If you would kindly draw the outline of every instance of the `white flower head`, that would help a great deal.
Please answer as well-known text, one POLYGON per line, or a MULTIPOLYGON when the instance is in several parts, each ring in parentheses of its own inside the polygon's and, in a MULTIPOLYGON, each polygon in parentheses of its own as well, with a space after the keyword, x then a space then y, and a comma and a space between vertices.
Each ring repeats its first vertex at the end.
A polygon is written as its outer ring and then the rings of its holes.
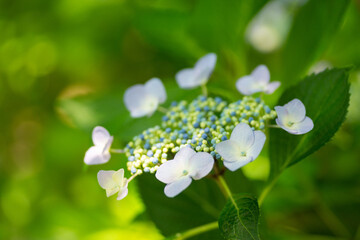
POLYGON ((152 78, 144 84, 137 84, 127 89, 124 96, 124 102, 126 107, 130 112, 130 113, 133 118, 137 118, 145 116, 151 116, 157 109, 159 104, 164 103, 167 97, 165 88, 163 84, 160 79, 156 78, 152 78))
POLYGON ((294 99, 283 106, 276 106, 275 109, 278 117, 276 120, 276 124, 288 132, 297 135, 304 134, 312 130, 314 126, 313 122, 310 118, 306 116, 306 110, 304 104, 298 99, 294 99))
POLYGON ((224 166, 230 170, 234 171, 253 161, 257 158, 261 151, 264 145, 266 138, 265 134, 260 131, 253 131, 248 124, 244 123, 239 123, 234 129, 229 140, 224 141, 216 144, 215 148, 218 153, 224 158, 224 166))
POLYGON ((190 89, 206 84, 215 67, 217 57, 215 53, 209 53, 198 60, 194 67, 195 68, 190 68, 184 69, 180 71, 176 74, 176 80, 180 88, 186 89, 190 89))
POLYGON ((260 65, 254 69, 251 74, 243 77, 237 80, 236 85, 237 90, 244 95, 251 95, 258 92, 263 92, 267 94, 271 94, 280 86, 280 82, 276 81, 270 83, 270 73, 268 69, 265 65, 260 65))
POLYGON ((206 176, 212 169, 214 164, 214 160, 212 156, 208 153, 202 152, 196 152, 188 146, 182 148, 175 156, 173 160, 168 161, 162 164, 158 169, 156 173, 156 178, 163 183, 167 184, 164 190, 165 195, 168 197, 174 197, 180 193, 188 187, 191 183, 192 179, 197 180, 202 178, 206 176))
POLYGON ((85 164, 89 165, 102 164, 108 162, 110 158, 110 148, 113 141, 113 138, 106 129, 100 126, 98 126, 93 129, 92 135, 92 139, 94 146, 88 149, 85 155, 84 160, 85 164))
POLYGON ((108 198, 109 197, 117 193, 118 191, 118 195, 117 200, 120 200, 127 196, 128 192, 128 184, 129 180, 124 177, 124 169, 120 169, 117 171, 112 171, 114 170, 107 171, 101 170, 98 172, 97 177, 99 184, 102 188, 106 190, 106 194, 108 198))

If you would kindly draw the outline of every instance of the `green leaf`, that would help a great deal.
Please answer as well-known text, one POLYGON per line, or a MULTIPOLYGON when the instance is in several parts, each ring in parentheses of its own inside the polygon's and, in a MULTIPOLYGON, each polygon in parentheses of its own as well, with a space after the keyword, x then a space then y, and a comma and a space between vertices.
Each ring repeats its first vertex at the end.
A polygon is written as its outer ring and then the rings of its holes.
POLYGON ((240 240, 253 240, 260 239, 258 230, 259 210, 257 201, 254 197, 247 195, 233 195, 233 202, 230 198, 221 213, 219 220, 219 227, 221 232, 226 239, 233 240, 237 239, 240 240))
POLYGON ((349 67, 342 69, 336 69, 326 70, 316 75, 311 75, 307 77, 300 83, 286 90, 281 97, 277 105, 283 105, 295 98, 297 98, 303 102, 306 108, 306 115, 310 117, 314 123, 314 129, 308 133, 301 135, 293 135, 281 129, 270 128, 270 152, 271 170, 270 177, 274 178, 285 169, 308 156, 317 150, 331 139, 337 131, 344 120, 346 115, 349 102, 349 85, 348 81, 349 73, 349 67))
POLYGON ((330 44, 332 39, 341 25, 344 14, 349 4, 350 0, 329 0, 325 1, 313 0, 309 0, 304 7, 300 9, 294 20, 293 26, 290 32, 283 51, 283 85, 288 86, 304 74, 311 65, 317 60, 330 44))
POLYGON ((260 0, 250 1, 240 0, 236 1, 206 0, 198 0, 195 4, 190 27, 191 32, 205 49, 212 51, 218 51, 226 47, 233 50, 242 48, 244 41, 244 34, 246 26, 253 17, 265 4, 269 0, 260 0))
MULTIPOLYGON (((212 179, 204 179, 192 182, 189 188, 174 198, 165 197, 164 190, 165 185, 157 180, 154 175, 148 174, 142 174, 137 180, 140 194, 146 207, 146 210, 150 218, 164 236, 172 236, 185 231, 211 222, 216 221, 225 202, 224 198, 220 191, 212 179)), ((192 240, 203 240, 201 239, 217 240, 221 238, 219 231, 215 230, 192 238, 192 240)))

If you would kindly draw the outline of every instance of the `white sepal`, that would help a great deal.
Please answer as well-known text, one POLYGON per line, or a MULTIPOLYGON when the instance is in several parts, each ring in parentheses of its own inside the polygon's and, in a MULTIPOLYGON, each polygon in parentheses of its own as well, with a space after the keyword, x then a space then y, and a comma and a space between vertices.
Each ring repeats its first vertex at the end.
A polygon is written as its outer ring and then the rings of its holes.
POLYGON ((100 126, 98 126, 93 129, 92 135, 92 139, 94 144, 95 145, 90 148, 87 151, 85 155, 84 160, 85 164, 89 165, 102 164, 108 162, 111 156, 110 155, 110 148, 113 141, 113 138, 106 129, 100 126))
POLYGON ((120 200, 127 196, 128 192, 128 181, 129 180, 124 177, 124 169, 120 169, 117 171, 110 170, 108 171, 100 170, 97 175, 97 177, 99 184, 102 188, 106 190, 106 194, 108 198, 109 197, 117 193, 118 193, 117 201, 118 200, 120 200))
POLYGON ((125 92, 124 97, 124 102, 126 107, 130 112, 130 113, 133 118, 137 118, 145 116, 151 116, 157 109, 159 104, 164 103, 167 97, 164 85, 159 78, 153 78, 149 80, 144 84, 137 84, 128 88, 125 92))
POLYGON ((280 82, 276 81, 272 82, 270 82, 270 73, 268 69, 265 65, 260 65, 254 69, 250 75, 244 76, 238 79, 236 83, 236 87, 238 91, 244 95, 251 95, 258 92, 263 92, 267 94, 271 94, 280 86, 280 82))
POLYGON ((164 190, 165 195, 169 197, 174 197, 180 193, 188 187, 191 183, 193 179, 198 180, 204 177, 209 174, 213 167, 214 163, 214 159, 210 154, 202 152, 197 153, 189 147, 183 147, 175 156, 173 160, 168 161, 161 165, 158 169, 155 176, 160 181, 167 184, 164 190))
POLYGON ((304 134, 312 130, 314 126, 313 122, 310 118, 306 116, 306 110, 304 104, 298 99, 294 99, 283 106, 276 106, 275 109, 277 113, 278 118, 276 120, 276 124, 288 132, 292 134, 299 135, 304 134))
POLYGON ((248 124, 244 123, 239 123, 234 129, 229 140, 226 140, 215 145, 216 150, 224 160, 224 166, 228 168, 229 170, 234 171, 249 163, 253 161, 257 158, 261 151, 264 145, 266 138, 265 134, 260 131, 253 131, 248 124))
POLYGON ((180 88, 186 89, 190 89, 206 84, 215 67, 217 57, 215 53, 209 53, 198 60, 194 67, 195 68, 190 68, 184 69, 180 71, 176 74, 176 80, 180 88))

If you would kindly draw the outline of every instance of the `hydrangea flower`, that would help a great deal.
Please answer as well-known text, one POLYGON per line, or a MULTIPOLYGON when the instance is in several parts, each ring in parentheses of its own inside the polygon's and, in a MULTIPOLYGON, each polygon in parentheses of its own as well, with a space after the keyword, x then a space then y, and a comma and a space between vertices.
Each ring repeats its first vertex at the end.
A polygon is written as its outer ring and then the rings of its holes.
POLYGON ((100 126, 98 126, 93 129, 92 136, 92 140, 94 144, 95 145, 88 149, 85 155, 84 160, 85 164, 89 165, 102 164, 108 162, 110 158, 110 148, 113 141, 113 138, 106 129, 100 126))
POLYGON ((102 188, 106 190, 106 194, 108 198, 109 197, 117 193, 118 191, 118 195, 117 200, 120 200, 127 196, 128 192, 128 184, 129 180, 124 177, 124 169, 120 169, 117 171, 112 171, 114 170, 107 171, 101 170, 98 172, 97 177, 99 184, 102 188))
POLYGON ((278 126, 290 133, 297 135, 304 134, 312 130, 314 126, 313 122, 310 118, 306 116, 306 110, 304 104, 298 99, 294 99, 283 106, 275 106, 275 110, 277 113, 278 118, 276 118, 276 122, 278 126))
POLYGON ((251 74, 243 77, 237 80, 236 85, 237 90, 244 95, 251 95, 258 92, 264 92, 267 94, 271 94, 280 86, 280 82, 276 81, 270 83, 270 73, 268 69, 265 65, 260 65, 254 69, 251 74))
POLYGON ((124 96, 124 102, 126 107, 130 112, 130 113, 133 118, 137 118, 145 116, 151 116, 157 109, 160 104, 165 102, 167 97, 164 85, 163 84, 160 79, 156 78, 152 78, 144 84, 137 84, 127 89, 124 96))
POLYGON ((180 71, 176 74, 176 80, 180 88, 187 89, 191 89, 206 84, 208 80, 214 69, 216 63, 217 57, 215 53, 209 53, 198 60, 194 67, 195 68, 190 68, 184 69, 180 71))
POLYGON ((224 161, 224 166, 230 170, 234 171, 251 162, 257 158, 261 151, 264 145, 266 138, 265 134, 259 130, 253 131, 248 124, 244 123, 239 123, 234 129, 231 134, 230 139, 219 143, 215 147, 216 151, 223 157, 224 161))
POLYGON ((175 156, 173 160, 168 161, 162 164, 158 169, 156 173, 156 178, 163 183, 167 184, 164 190, 165 195, 168 197, 174 197, 180 193, 188 187, 191 183, 193 179, 198 180, 206 176, 211 171, 213 167, 214 161, 213 157, 209 153, 201 152, 196 152, 189 147, 183 147, 175 156))

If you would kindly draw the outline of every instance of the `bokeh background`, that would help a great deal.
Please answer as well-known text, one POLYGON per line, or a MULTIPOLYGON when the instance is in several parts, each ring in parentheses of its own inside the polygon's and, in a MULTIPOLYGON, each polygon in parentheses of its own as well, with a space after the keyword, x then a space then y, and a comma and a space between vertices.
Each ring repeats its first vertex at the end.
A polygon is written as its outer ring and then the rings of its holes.
MULTIPOLYGON (((119 203, 114 197, 108 199, 97 183, 96 174, 99 169, 118 169, 123 162, 121 156, 114 155, 108 165, 84 167, 83 161, 84 153, 91 144, 91 129, 97 125, 104 125, 116 138, 114 145, 120 148, 136 134, 159 121, 160 115, 132 121, 122 102, 124 90, 135 83, 142 83, 154 76, 161 78, 166 84, 169 97, 167 104, 176 99, 191 99, 200 94, 200 90, 186 91, 177 88, 174 78, 175 73, 182 68, 192 66, 198 58, 209 52, 218 53, 218 64, 209 83, 210 93, 222 96, 242 97, 235 90, 234 84, 237 78, 249 73, 257 64, 268 64, 274 80, 281 80, 286 87, 308 73, 320 71, 327 67, 353 66, 351 73, 351 101, 347 120, 332 141, 315 154, 285 172, 264 204, 261 224, 268 227, 264 231, 268 239, 348 239, 349 234, 360 240, 360 30, 360 2, 354 0, 344 5, 343 14, 336 11, 341 0, 330 0, 325 2, 333 7, 334 12, 316 5, 315 1, 277 0, 273 1, 159 0, 0 0, 0 239, 57 239, 61 240, 94 239, 163 239, 149 219, 134 183, 130 189, 130 195, 119 203), (292 34, 291 29, 301 21, 309 21, 301 35, 292 34), (286 40, 298 38, 300 49, 290 47, 286 40), (322 39, 312 45, 311 38, 322 39), (320 16, 322 20, 314 23, 313 19, 320 16), (314 11, 304 15, 305 9, 314 11), (299 51, 304 53, 303 58, 298 56, 299 51), (316 35, 325 29, 324 35, 316 35)), ((267 177, 269 166, 267 158, 263 156, 243 170, 246 177, 261 184, 267 177)), ((265 98, 273 106, 284 88, 265 98)))

